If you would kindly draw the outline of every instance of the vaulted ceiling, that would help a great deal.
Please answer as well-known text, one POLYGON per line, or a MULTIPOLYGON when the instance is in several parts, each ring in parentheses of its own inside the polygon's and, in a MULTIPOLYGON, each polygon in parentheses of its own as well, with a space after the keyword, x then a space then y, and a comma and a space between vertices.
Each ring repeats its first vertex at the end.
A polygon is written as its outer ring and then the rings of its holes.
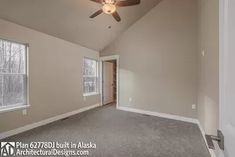
POLYGON ((90 19, 89 16, 96 11, 100 9, 101 5, 97 3, 92 2, 89 0, 0 0, 0 18, 37 30, 44 33, 90 48, 95 50, 100 51, 112 41, 121 33, 155 6, 161 1, 159 0, 141 0, 141 4, 136 6, 118 8, 118 11, 122 19, 119 23, 114 20, 112 16, 104 14, 100 15, 93 19, 90 19))

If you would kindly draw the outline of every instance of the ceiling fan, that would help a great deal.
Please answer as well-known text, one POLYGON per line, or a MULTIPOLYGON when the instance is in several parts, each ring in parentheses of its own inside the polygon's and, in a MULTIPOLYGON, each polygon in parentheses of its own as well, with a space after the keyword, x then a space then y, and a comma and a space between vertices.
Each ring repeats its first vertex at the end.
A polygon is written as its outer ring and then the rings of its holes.
POLYGON ((117 11, 117 7, 123 7, 136 5, 140 4, 140 0, 118 0, 120 1, 116 0, 91 0, 91 1, 102 4, 102 9, 99 10, 90 16, 90 18, 93 18, 99 15, 104 12, 105 13, 111 15, 115 18, 116 21, 120 22, 121 20, 121 18, 117 11))

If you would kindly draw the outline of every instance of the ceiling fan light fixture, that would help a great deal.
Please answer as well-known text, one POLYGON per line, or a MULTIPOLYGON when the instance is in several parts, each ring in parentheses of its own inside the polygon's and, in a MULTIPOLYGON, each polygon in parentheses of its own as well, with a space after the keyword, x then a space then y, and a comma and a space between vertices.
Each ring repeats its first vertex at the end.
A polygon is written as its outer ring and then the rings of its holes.
POLYGON ((115 4, 115 0, 104 0, 104 3, 102 4, 115 4))
POLYGON ((103 12, 107 14, 113 14, 116 10, 117 9, 115 5, 114 4, 110 4, 106 3, 108 4, 104 4, 102 8, 103 12))
POLYGON ((102 8, 91 15, 90 18, 94 18, 99 15, 103 13, 110 15, 112 15, 114 19, 118 22, 122 21, 121 20, 121 18, 118 12, 117 13, 117 8, 122 7, 138 5, 140 4, 141 0, 89 0, 100 4, 102 4, 102 8))

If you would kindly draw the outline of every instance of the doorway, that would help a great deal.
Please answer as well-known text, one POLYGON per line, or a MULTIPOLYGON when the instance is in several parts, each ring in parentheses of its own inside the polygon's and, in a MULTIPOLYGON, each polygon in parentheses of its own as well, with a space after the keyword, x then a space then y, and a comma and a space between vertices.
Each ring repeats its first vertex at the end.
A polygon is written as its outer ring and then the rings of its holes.
POLYGON ((118 66, 119 56, 115 55, 116 56, 111 56, 101 57, 100 64, 101 68, 101 75, 100 73, 101 79, 101 83, 100 81, 101 87, 101 92, 100 90, 101 96, 101 104, 103 105, 116 104, 114 105, 118 106, 118 66))
POLYGON ((220 3, 220 129, 224 135, 224 151, 220 151, 218 156, 221 157, 225 156, 226 157, 234 157, 235 155, 235 116, 234 112, 235 108, 235 85, 234 81, 235 77, 235 73, 234 68, 235 64, 234 59, 235 61, 235 54, 234 56, 235 47, 234 43, 235 37, 235 20, 234 16, 235 12, 235 2, 231 0, 221 0, 220 3))

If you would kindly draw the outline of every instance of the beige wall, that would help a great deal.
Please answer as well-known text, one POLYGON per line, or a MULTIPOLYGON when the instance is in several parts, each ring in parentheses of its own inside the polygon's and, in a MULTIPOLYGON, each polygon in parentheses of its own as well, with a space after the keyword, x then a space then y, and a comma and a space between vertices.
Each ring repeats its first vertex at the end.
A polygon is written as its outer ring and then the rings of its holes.
POLYGON ((197 102, 197 0, 163 0, 159 5, 154 8, 142 18, 133 25, 123 34, 101 52, 102 56, 114 54, 120 54, 120 100, 119 105, 134 108, 166 113, 195 118, 197 115, 196 110, 192 110, 191 105, 197 102), (130 103, 129 98, 133 98, 130 103))
MULTIPOLYGON (((125 106, 134 108, 179 115, 189 117, 198 118, 207 133, 214 133, 218 127, 219 77, 219 36, 218 19, 219 15, 218 8, 218 0, 163 0, 159 5, 154 8, 142 18, 133 25, 118 38, 101 52, 101 56, 116 54, 120 54, 120 106, 125 106), (198 111, 190 109, 192 104, 198 104, 198 111), (206 52, 204 57, 200 54, 203 50, 206 52), (128 100, 132 97, 132 101, 128 100)), ((8 39, 30 44, 30 107, 26 116, 22 116, 22 111, 15 111, 0 114, 0 132, 6 131, 74 110, 87 106, 99 103, 99 95, 88 97, 85 102, 82 95, 82 58, 85 56, 93 58, 98 58, 98 53, 94 51, 68 42, 6 21, 0 20, 0 38, 8 39)))
POLYGON ((216 130, 218 129, 219 117, 219 0, 198 0, 198 12, 199 20, 198 24, 199 32, 199 69, 199 78, 198 101, 198 118, 203 127, 208 134, 216 134, 216 130), (201 53, 202 51, 206 52, 204 58, 201 53))
POLYGON ((29 58, 30 78, 30 103, 31 107, 27 109, 28 113, 26 116, 22 116, 22 111, 15 111, 0 114, 0 132, 6 131, 52 117, 61 114, 69 112, 80 108, 99 103, 99 95, 89 97, 84 101, 82 93, 82 61, 84 56, 97 59, 99 56, 98 52, 85 48, 51 36, 8 22, 0 20, 0 38, 8 39, 25 43, 29 43, 30 47, 29 58))

